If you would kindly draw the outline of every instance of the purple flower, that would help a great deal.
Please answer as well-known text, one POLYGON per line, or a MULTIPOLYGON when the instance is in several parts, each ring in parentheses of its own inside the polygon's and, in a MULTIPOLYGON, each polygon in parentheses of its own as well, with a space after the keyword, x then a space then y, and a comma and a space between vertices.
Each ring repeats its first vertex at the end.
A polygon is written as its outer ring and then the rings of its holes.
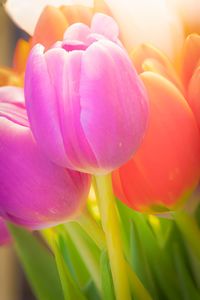
POLYGON ((32 135, 29 125, 24 104, 23 89, 12 87, 2 87, 0 90, 0 215, 5 219, 23 226, 34 229, 46 227, 63 222, 78 213, 85 203, 86 198, 89 190, 90 178, 88 175, 62 168, 51 162, 39 149, 32 135))
POLYGON ((92 20, 91 28, 83 24, 74 24, 68 28, 64 36, 64 40, 55 44, 53 48, 46 51, 42 45, 38 44, 32 49, 27 65, 25 81, 25 93, 27 109, 31 128, 36 140, 43 151, 56 164, 75 170, 98 174, 110 172, 130 159, 140 143, 146 128, 148 116, 148 104, 144 87, 132 65, 125 51, 118 40, 118 27, 112 18, 98 13, 92 20))

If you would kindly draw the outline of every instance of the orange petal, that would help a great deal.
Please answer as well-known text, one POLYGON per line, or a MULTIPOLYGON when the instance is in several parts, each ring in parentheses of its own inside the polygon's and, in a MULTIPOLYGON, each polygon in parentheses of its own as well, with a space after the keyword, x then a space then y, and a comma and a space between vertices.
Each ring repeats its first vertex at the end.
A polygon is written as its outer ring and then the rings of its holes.
POLYGON ((71 5, 67 6, 62 6, 60 9, 64 15, 70 25, 71 24, 78 22, 81 22, 86 24, 89 25, 93 14, 93 12, 92 8, 86 6, 78 5, 71 5))
POLYGON ((48 48, 58 40, 62 40, 64 32, 68 26, 68 24, 67 20, 65 16, 59 8, 54 7, 50 6, 46 6, 41 15, 35 28, 35 29, 32 41, 32 45, 39 43, 43 45, 47 48, 48 48))
POLYGON ((188 90, 188 102, 196 118, 197 123, 200 129, 200 67, 198 68, 197 68, 192 77, 189 83, 188 90))
POLYGON ((182 71, 183 81, 186 86, 191 78, 195 68, 196 68, 199 62, 200 58, 200 35, 194 34, 190 34, 185 41, 183 49, 182 62, 182 71))
MULTIPOLYGON (((119 196, 126 194, 126 198, 121 198, 126 204, 135 209, 146 211, 161 211, 176 206, 179 201, 196 187, 200 176, 200 136, 196 121, 191 110, 186 101, 176 87, 160 75, 150 72, 144 72, 141 77, 146 87, 150 102, 150 117, 148 129, 142 144, 139 149, 131 160, 118 170, 121 181, 121 185, 120 189, 124 191, 119 196)), ((115 188, 117 183, 114 183, 115 188)))
POLYGON ((23 77, 19 75, 19 74, 15 72, 11 69, 7 68, 0 68, 0 86, 4 86, 8 85, 15 86, 23 86, 23 77))
POLYGON ((26 63, 30 50, 30 43, 22 39, 19 39, 16 46, 13 61, 13 67, 15 71, 19 73, 23 73, 25 71, 26 63))
POLYGON ((105 2, 106 1, 100 0, 94 0, 93 5, 94 6, 93 11, 94 13, 99 12, 109 15, 111 15, 111 14, 110 10, 108 6, 105 2))
POLYGON ((180 90, 184 95, 184 89, 182 84, 171 62, 167 56, 158 49, 149 44, 142 44, 137 47, 131 52, 130 56, 132 60, 134 65, 139 73, 141 73, 144 71, 152 71, 158 73, 163 76, 165 77, 175 84, 180 90))
POLYGON ((169 68, 167 68, 158 61, 154 59, 147 59, 143 62, 142 67, 144 71, 150 71, 159 74, 167 79, 177 86, 176 87, 180 90, 183 95, 185 95, 185 90, 180 80, 176 74, 174 70, 171 73, 169 68))

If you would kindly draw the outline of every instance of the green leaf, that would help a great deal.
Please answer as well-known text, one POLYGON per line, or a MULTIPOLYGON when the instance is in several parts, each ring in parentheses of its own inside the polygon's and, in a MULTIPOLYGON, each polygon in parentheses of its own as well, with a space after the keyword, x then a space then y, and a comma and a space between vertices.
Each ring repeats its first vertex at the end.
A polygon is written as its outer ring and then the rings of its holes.
POLYGON ((126 206, 119 200, 116 197, 116 205, 117 203, 118 211, 120 216, 121 224, 120 222, 122 232, 123 246, 128 261, 130 262, 131 258, 130 247, 130 231, 131 217, 132 217, 131 213, 132 213, 130 209, 126 206))
POLYGON ((61 282, 63 290, 65 300, 72 300, 77 299, 82 300, 86 300, 85 296, 82 294, 79 288, 75 282, 74 281, 66 265, 63 257, 59 247, 59 242, 57 241, 58 235, 57 237, 55 233, 54 246, 53 245, 54 250, 54 253, 61 282))
POLYGON ((168 251, 165 251, 165 249, 160 247, 159 243, 143 215, 139 213, 133 213, 133 221, 136 227, 138 235, 146 256, 148 260, 148 263, 154 275, 156 280, 159 287, 166 296, 167 294, 167 299, 173 300, 175 299, 179 299, 180 296, 179 291, 179 284, 175 274, 174 273, 174 268, 172 259, 168 251))
POLYGON ((100 271, 100 253, 99 249, 96 245, 81 227, 80 225, 74 222, 70 222, 65 224, 65 228, 67 231, 73 243, 78 250, 81 257, 87 269, 97 288, 100 293, 101 293, 100 271))
POLYGON ((190 265, 194 279, 198 288, 199 290, 200 288, 200 271, 199 273, 200 267, 200 262, 193 253, 190 248, 190 245, 187 245, 186 244, 188 253, 190 265))
POLYGON ((88 300, 99 300, 101 299, 96 287, 93 281, 91 280, 90 280, 83 290, 85 295, 87 299, 88 300))
POLYGON ((100 266, 98 267, 96 264, 100 265, 99 260, 100 260, 100 252, 96 244, 86 233, 78 223, 74 222, 69 222, 64 226, 60 226, 56 227, 60 248, 62 254, 66 264, 72 275, 75 281, 87 299, 91 300, 96 299, 100 299, 100 294, 95 284, 96 282, 94 276, 98 276, 100 285, 100 266), (96 273, 96 268, 98 268, 96 273))
POLYGON ((87 285, 91 278, 87 269, 82 259, 78 250, 74 245, 66 230, 63 230, 58 233, 58 237, 59 247, 66 264, 71 273, 71 274, 76 282, 80 288, 80 289, 84 289, 86 285, 87 285))
MULTIPOLYGON (((170 236, 174 222, 170 219, 168 219, 164 217, 163 216, 159 218, 153 215, 149 215, 148 218, 148 222, 150 225, 156 237, 158 244, 160 248, 164 248, 170 237, 170 236)), ((170 218, 170 215, 169 216, 170 218)))
POLYGON ((193 253, 200 262, 200 249, 199 245, 200 235, 200 230, 198 226, 198 224, 194 217, 190 216, 187 212, 181 211, 177 211, 174 215, 176 223, 180 230, 187 244, 190 245, 190 248, 193 253))
POLYGON ((103 251, 101 255, 101 271, 102 289, 103 299, 115 300, 115 296, 114 289, 111 272, 109 262, 107 251, 103 251))
POLYGON ((140 279, 141 281, 151 294, 153 297, 153 299, 158 299, 155 283, 149 263, 146 254, 146 252, 141 241, 135 225, 134 222, 131 222, 130 239, 131 259, 133 269, 136 273, 140 279))
POLYGON ((57 270, 54 259, 48 249, 44 247, 34 235, 24 229, 12 224, 8 224, 9 230, 15 242, 15 247, 18 255, 28 279, 33 290, 38 300, 54 300, 56 299, 63 300, 63 295, 61 286, 57 270))
POLYGON ((178 276, 179 284, 182 295, 181 299, 186 300, 199 300, 200 298, 200 294, 195 285, 192 279, 192 277, 189 271, 186 266, 184 259, 183 261, 182 252, 178 244, 177 243, 172 245, 174 256, 175 268, 177 272, 178 276))

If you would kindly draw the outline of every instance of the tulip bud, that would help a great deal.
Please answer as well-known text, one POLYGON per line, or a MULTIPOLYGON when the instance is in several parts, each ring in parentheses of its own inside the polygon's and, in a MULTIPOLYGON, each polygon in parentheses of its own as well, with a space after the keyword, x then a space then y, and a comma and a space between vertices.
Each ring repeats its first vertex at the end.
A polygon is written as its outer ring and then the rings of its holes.
POLYGON ((113 175, 113 180, 115 192, 119 199, 132 208, 142 211, 149 212, 162 212, 174 209, 189 197, 196 187, 199 181, 200 175, 200 134, 193 114, 189 106, 177 88, 166 79, 159 75, 149 72, 144 72, 141 76, 147 90, 150 102, 150 113, 149 126, 142 144, 132 159, 116 171, 113 175))
POLYGON ((62 42, 58 42, 52 49, 46 51, 42 45, 37 45, 33 48, 28 61, 25 78, 25 89, 26 105, 31 128, 38 144, 51 160, 61 166, 80 171, 98 174, 106 173, 120 166, 130 158, 140 143, 146 128, 148 115, 148 103, 144 87, 136 72, 133 68, 131 62, 123 48, 119 46, 117 26, 113 19, 102 14, 98 14, 93 18, 91 28, 83 24, 75 24, 68 28, 65 34, 65 38, 62 42))
POLYGON ((42 228, 61 223, 77 214, 84 204, 89 190, 90 179, 88 175, 62 168, 49 161, 47 157, 42 154, 33 138, 26 115, 23 98, 23 89, 12 87, 2 87, 0 90, 0 180, 0 215, 5 219, 20 225, 33 229, 42 228))

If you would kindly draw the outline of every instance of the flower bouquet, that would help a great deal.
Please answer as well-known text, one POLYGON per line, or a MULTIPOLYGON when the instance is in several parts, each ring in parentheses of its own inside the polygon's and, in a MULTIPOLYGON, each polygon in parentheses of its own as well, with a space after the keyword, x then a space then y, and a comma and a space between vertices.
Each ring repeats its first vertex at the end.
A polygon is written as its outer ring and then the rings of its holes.
POLYGON ((21 39, 17 42, 11 69, 2 65, 0 72, 0 243, 13 243, 28 280, 37 299, 42 300, 94 300, 98 299, 113 300, 179 300, 200 300, 200 210, 199 206, 200 150, 200 25, 198 17, 200 6, 198 0, 172 1, 99 0, 93 1, 31 0, 27 1, 7 0, 2 6, 16 24, 28 34, 27 40, 21 39))

